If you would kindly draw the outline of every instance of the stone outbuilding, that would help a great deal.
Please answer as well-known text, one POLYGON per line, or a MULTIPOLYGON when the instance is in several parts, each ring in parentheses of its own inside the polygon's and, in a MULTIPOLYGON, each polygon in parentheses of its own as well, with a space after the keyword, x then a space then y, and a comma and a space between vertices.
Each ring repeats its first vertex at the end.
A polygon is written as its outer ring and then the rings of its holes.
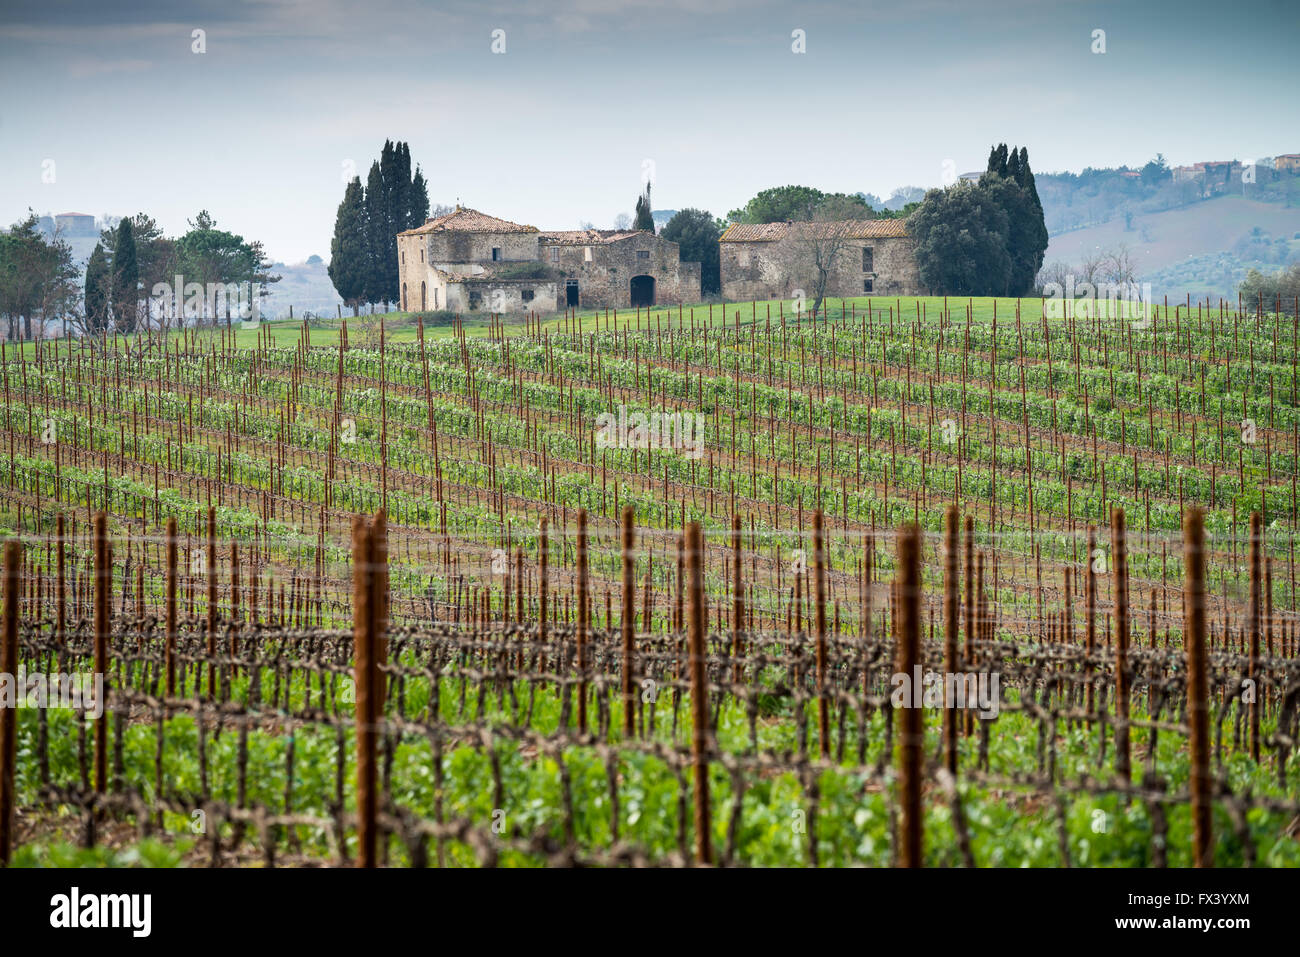
POLYGON ((449 310, 459 312, 551 312, 570 308, 620 307, 693 302, 700 300, 700 263, 681 263, 678 246, 648 231, 581 230, 545 232, 458 206, 455 210, 397 235, 401 306, 406 311, 449 310))
POLYGON ((831 268, 825 295, 844 298, 867 295, 924 295, 915 256, 915 240, 908 235, 904 219, 877 219, 856 221, 804 223, 731 224, 720 237, 720 266, 723 298, 732 301, 794 297, 798 288, 807 288, 814 259, 830 262, 831 268))

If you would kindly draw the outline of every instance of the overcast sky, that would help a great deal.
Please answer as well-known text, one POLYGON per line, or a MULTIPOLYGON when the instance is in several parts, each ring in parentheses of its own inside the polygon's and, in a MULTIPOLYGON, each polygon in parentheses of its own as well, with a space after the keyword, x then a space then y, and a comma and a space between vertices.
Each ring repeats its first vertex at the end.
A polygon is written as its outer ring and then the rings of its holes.
POLYGON ((1296 0, 1070 2, 1066 0, 847 0, 805 3, 734 0, 444 0, 428 4, 382 0, 141 0, 120 11, 102 0, 0 1, 0 223, 35 212, 149 213, 175 234, 203 207, 225 228, 264 242, 273 259, 292 262, 327 251, 347 168, 365 173, 386 138, 407 140, 430 185, 431 202, 456 202, 542 228, 610 225, 618 212, 630 213, 645 169, 653 170, 655 208, 701 207, 723 216, 762 188, 790 183, 885 196, 898 185, 937 186, 945 172, 981 169, 992 142, 1026 145, 1036 172, 1143 163, 1159 151, 1173 164, 1300 152, 1300 99, 1294 64, 1300 17, 1296 0), (1105 30, 1105 54, 1092 53, 1094 30, 1105 30), (495 30, 504 30, 505 53, 492 53, 495 30), (194 53, 194 30, 204 30, 205 53, 194 53), (795 30, 803 31, 806 53, 793 53, 795 30))

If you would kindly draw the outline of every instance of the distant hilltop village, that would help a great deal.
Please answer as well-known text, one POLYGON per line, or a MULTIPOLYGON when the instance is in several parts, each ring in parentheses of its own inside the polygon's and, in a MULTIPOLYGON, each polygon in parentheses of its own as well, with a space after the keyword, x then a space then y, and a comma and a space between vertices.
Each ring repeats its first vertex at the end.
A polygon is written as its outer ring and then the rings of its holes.
MULTIPOLYGON (((508 312, 564 310, 570 308, 629 308, 697 302, 701 299, 701 263, 681 261, 678 246, 648 230, 579 230, 545 231, 458 206, 453 211, 397 235, 401 307, 405 311, 508 312)), ((799 242, 816 243, 822 235, 834 235, 837 251, 826 294, 837 297, 876 293, 908 295, 921 293, 913 245, 902 220, 866 220, 840 223, 733 225, 721 237, 721 281, 725 299, 773 298, 792 294, 791 275, 798 269, 799 242)))
POLYGON ((1199 162, 1185 166, 1171 167, 1170 172, 1174 183, 1193 183, 1200 186, 1202 197, 1208 197, 1245 182, 1271 182, 1285 175, 1300 175, 1300 154, 1283 154, 1275 157, 1267 157, 1244 163, 1237 160, 1199 162))

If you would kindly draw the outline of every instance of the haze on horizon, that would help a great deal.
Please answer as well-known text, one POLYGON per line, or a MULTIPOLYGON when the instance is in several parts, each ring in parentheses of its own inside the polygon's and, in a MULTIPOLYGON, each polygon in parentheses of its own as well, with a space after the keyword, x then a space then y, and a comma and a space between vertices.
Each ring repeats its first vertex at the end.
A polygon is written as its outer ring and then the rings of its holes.
POLYGON ((334 217, 349 169, 364 177, 386 138, 407 140, 427 179, 432 203, 459 202, 545 229, 607 224, 631 207, 650 161, 656 208, 700 207, 722 216, 763 188, 790 183, 887 196, 896 186, 938 186, 945 172, 983 169, 991 142, 1026 145, 1036 172, 1142 164, 1160 151, 1172 165, 1207 159, 1246 159, 1299 150, 1300 112, 1291 62, 1300 14, 1287 0, 1243 0, 1227 12, 1202 0, 1044 4, 1025 0, 923 0, 910 4, 786 3, 760 0, 579 0, 546 10, 520 0, 423 4, 376 0, 360 14, 341 0, 142 1, 123 11, 83 0, 58 0, 20 10, 8 1, 0 14, 0 80, 8 93, 0 109, 0 225, 35 212, 149 213, 172 235, 205 207, 223 227, 264 243, 271 258, 288 263, 328 253, 334 217), (1106 53, 1091 52, 1096 29, 1106 30, 1106 53), (806 53, 792 53, 794 30, 805 31, 806 53), (193 53, 194 30, 204 30, 205 53, 193 53), (505 53, 491 52, 496 30, 504 30, 505 53))

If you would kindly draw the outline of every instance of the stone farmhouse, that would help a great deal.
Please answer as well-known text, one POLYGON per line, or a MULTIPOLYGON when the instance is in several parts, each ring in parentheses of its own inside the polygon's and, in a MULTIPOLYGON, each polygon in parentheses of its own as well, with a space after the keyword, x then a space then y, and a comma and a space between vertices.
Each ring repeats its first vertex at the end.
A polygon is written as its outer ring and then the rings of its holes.
POLYGON ((915 258, 915 245, 902 219, 878 219, 874 220, 814 223, 731 224, 720 238, 720 262, 723 299, 735 301, 789 297, 809 280, 810 260, 829 258, 832 266, 825 293, 835 298, 868 295, 924 295, 915 258))
POLYGON ((528 311, 551 312, 568 308, 627 307, 696 302, 701 299, 701 264, 680 261, 678 245, 647 231, 583 230, 543 231, 458 206, 453 211, 397 235, 402 310, 511 313, 528 311))

